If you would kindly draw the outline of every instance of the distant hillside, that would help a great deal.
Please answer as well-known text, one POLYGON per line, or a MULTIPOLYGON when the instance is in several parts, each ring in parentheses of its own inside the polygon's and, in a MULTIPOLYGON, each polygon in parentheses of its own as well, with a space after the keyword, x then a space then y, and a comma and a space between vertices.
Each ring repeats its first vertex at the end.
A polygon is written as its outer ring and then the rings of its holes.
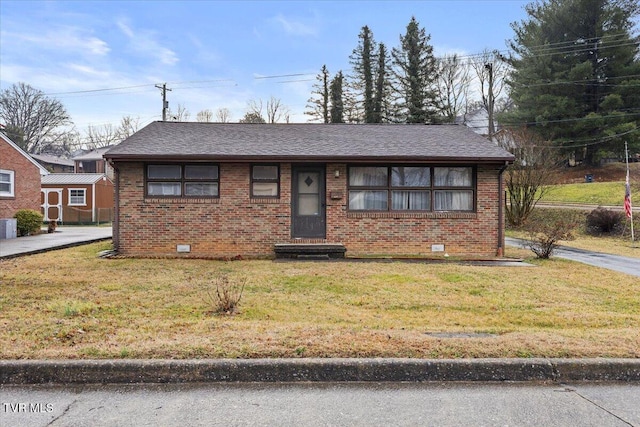
MULTIPOLYGON (((626 174, 626 165, 622 162, 616 162, 614 163, 609 163, 603 166, 595 167, 581 165, 574 167, 566 167, 560 170, 556 175, 555 184, 560 184, 581 183, 585 182, 585 176, 591 173, 594 182, 601 182, 624 181, 626 174)), ((632 183, 640 182, 640 162, 629 163, 630 177, 632 183)))

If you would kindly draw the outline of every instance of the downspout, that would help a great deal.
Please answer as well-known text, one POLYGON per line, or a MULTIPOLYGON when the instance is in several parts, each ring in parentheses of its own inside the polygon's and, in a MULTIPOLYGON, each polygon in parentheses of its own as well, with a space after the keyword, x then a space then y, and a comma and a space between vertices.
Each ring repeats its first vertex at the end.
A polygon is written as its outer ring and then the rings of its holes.
POLYGON ((498 176, 499 183, 498 187, 499 199, 498 224, 498 234, 497 257, 503 257, 504 255, 504 209, 505 209, 504 196, 503 174, 509 165, 509 163, 505 161, 505 165, 500 168, 498 176))
POLYGON ((96 185, 95 181, 92 185, 92 223, 97 223, 96 214, 97 209, 96 204, 96 185))
POLYGON ((109 162, 114 170, 114 181, 115 186, 114 199, 114 214, 112 230, 112 234, 113 250, 117 252, 119 251, 119 203, 120 199, 119 194, 120 184, 119 186, 120 181, 119 170, 113 162, 109 162))

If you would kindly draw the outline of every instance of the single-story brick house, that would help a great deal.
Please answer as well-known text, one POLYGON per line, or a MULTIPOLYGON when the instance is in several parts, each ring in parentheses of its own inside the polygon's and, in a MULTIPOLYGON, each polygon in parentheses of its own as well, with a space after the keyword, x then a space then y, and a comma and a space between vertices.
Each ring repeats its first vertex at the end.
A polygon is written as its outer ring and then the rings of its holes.
POLYGON ((380 255, 451 255, 491 257, 503 255, 504 239, 503 170, 515 159, 512 155, 465 127, 457 125, 343 124, 244 124, 153 122, 107 152, 105 157, 115 170, 116 201, 114 227, 114 247, 120 254, 132 256, 241 257, 272 257, 277 244, 342 244, 349 256, 380 255))
POLYGON ((40 182, 41 176, 50 173, 18 146, 4 133, 0 132, 0 219, 11 219, 18 210, 24 209, 39 210, 40 206, 40 182))
POLYGON ((90 224, 109 222, 113 220, 114 194, 114 184, 104 173, 54 173, 42 177, 41 184, 41 208, 45 221, 55 220, 60 223, 71 224, 90 224))

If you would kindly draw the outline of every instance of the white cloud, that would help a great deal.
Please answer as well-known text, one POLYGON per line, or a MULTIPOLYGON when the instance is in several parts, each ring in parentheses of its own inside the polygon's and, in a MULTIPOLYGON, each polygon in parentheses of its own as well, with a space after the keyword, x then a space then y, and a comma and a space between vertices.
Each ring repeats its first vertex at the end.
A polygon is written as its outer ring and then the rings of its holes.
POLYGON ((277 14, 271 21, 275 23, 287 33, 287 34, 297 36, 316 36, 318 32, 317 26, 288 18, 281 14, 277 14))
POLYGON ((70 70, 81 73, 89 77, 94 78, 98 78, 105 79, 110 77, 110 73, 85 65, 72 63, 66 65, 70 70))
POLYGON ((54 49, 62 53, 67 53, 86 54, 100 56, 104 56, 108 54, 111 49, 105 41, 87 34, 86 31, 77 27, 68 26, 64 27, 54 27, 41 33, 39 32, 24 33, 18 32, 2 32, 3 41, 11 45, 13 49, 27 50, 46 51, 54 49))
POLYGON ((177 54, 172 50, 161 45, 156 39, 157 32, 145 30, 138 30, 134 31, 126 21, 122 19, 116 23, 119 28, 129 39, 131 49, 138 53, 155 58, 165 65, 175 65, 179 60, 177 54))

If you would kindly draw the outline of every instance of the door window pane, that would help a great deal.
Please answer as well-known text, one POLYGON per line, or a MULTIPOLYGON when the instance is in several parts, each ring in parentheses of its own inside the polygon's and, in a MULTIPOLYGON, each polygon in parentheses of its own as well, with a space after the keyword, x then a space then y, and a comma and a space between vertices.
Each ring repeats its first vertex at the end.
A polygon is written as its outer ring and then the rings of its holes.
POLYGON ((317 194, 319 190, 319 173, 315 172, 310 172, 306 173, 298 173, 298 194, 312 193, 317 194))
POLYGON ((387 186, 388 168, 386 167, 349 167, 349 184, 352 186, 387 186))
POLYGON ((298 215, 320 215, 320 209, 319 199, 317 194, 299 194, 298 197, 298 215))

